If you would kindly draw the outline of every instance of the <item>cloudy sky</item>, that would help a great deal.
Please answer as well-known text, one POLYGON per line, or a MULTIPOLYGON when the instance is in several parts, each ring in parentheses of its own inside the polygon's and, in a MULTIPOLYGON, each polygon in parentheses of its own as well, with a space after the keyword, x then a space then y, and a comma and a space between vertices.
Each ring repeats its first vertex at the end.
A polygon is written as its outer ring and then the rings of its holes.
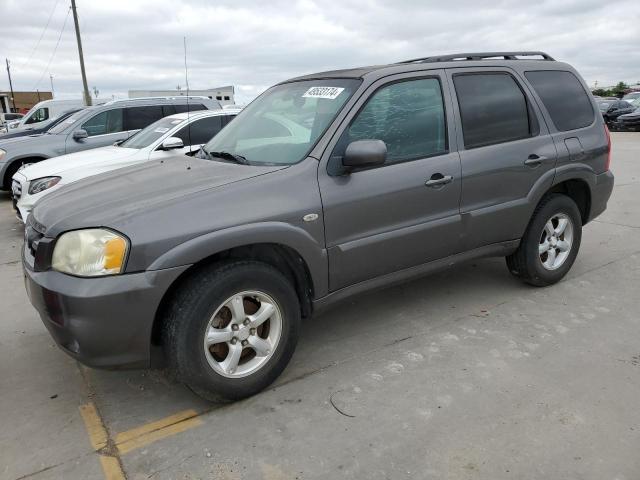
MULTIPOLYGON (((611 85, 621 80, 630 83, 640 82, 640 10, 636 0, 497 0, 484 2, 480 0, 268 0, 77 0, 89 86, 98 88, 101 96, 125 97, 128 89, 163 89, 184 86, 183 37, 187 37, 190 88, 195 89, 235 84, 237 102, 246 102, 273 83, 301 74, 330 69, 391 62, 422 56, 458 52, 529 49, 542 50, 575 66, 590 84, 611 85)), ((81 86, 77 50, 68 0, 0 0, 0 60, 10 59, 15 90, 50 90, 49 74, 53 75, 56 94, 60 96, 80 96, 81 86)), ((0 89, 8 89, 7 77, 3 68, 0 72, 0 89)))

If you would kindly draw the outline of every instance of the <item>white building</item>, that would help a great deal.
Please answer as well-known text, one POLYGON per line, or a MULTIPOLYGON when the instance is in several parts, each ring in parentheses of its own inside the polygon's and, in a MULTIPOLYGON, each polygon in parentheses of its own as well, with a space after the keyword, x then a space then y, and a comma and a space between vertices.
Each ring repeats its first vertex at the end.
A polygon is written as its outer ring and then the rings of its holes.
MULTIPOLYGON (((231 105, 235 104, 234 95, 234 86, 224 86, 216 88, 201 90, 197 90, 189 89, 188 94, 191 96, 205 96, 211 99, 217 100, 223 105, 231 105)), ((173 90, 129 90, 128 93, 129 98, 151 97, 166 96, 186 96, 188 90, 182 89, 179 90, 175 89, 173 90)))

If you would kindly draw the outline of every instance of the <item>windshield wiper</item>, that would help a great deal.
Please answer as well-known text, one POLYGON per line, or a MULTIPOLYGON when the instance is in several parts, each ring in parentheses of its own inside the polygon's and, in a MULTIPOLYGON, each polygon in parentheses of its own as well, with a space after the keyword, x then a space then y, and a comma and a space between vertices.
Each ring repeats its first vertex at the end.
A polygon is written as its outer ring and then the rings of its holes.
POLYGON ((208 151, 201 149, 211 158, 220 158, 225 160, 229 160, 239 164, 249 165, 249 162, 244 156, 230 153, 231 152, 219 151, 220 152, 212 151, 208 151))

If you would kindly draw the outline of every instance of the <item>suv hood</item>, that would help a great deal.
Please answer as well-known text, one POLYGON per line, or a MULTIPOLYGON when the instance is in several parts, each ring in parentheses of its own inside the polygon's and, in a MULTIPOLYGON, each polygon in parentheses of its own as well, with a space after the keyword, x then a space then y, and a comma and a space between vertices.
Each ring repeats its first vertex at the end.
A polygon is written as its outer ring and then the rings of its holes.
MULTIPOLYGON (((25 145, 44 145, 51 141, 51 137, 47 134, 36 134, 32 135, 27 135, 23 136, 4 139, 0 138, 0 148, 8 152, 15 148, 21 148, 25 145)), ((15 133, 11 129, 8 133, 15 133)))
MULTIPOLYGON (((97 175, 75 182, 45 196, 37 202, 32 213, 33 219, 46 229, 44 233, 51 238, 64 231, 73 229, 102 226, 123 229, 126 235, 126 224, 135 221, 135 217, 169 204, 175 204, 187 197, 203 191, 213 189, 286 168, 286 166, 251 166, 200 159, 180 155, 166 159, 150 161, 97 175)), ((186 211, 185 216, 192 212, 186 211)))
POLYGON ((21 170, 19 172, 29 180, 50 176, 62 176, 64 181, 64 174, 75 169, 84 169, 105 163, 114 163, 139 153, 141 150, 110 146, 98 148, 60 156, 56 157, 33 164, 21 170))
POLYGON ((639 118, 640 116, 640 107, 632 112, 627 114, 620 115, 618 118, 621 119, 630 118, 628 119, 635 118, 639 118))

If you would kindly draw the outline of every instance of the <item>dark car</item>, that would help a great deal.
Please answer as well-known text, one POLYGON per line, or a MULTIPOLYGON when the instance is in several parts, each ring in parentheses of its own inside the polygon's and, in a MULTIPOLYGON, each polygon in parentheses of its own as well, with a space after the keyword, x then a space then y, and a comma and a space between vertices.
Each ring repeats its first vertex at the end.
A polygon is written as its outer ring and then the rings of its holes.
POLYGON ((22 261, 29 299, 59 346, 82 363, 96 367, 141 367, 164 364, 195 391, 209 399, 235 399, 254 394, 272 383, 288 364, 297 343, 301 320, 340 300, 476 258, 502 255, 511 274, 534 286, 548 286, 561 280, 572 266, 580 247, 583 225, 603 213, 613 188, 608 131, 584 82, 572 67, 540 52, 491 52, 420 58, 397 63, 306 75, 274 85, 250 104, 193 158, 164 158, 72 183, 38 201, 27 221, 22 261))
POLYGON ((82 109, 80 108, 67 111, 55 118, 44 122, 39 122, 37 127, 25 128, 17 130, 12 130, 9 132, 4 134, 0 134, 0 142, 7 139, 26 136, 43 134, 65 120, 73 114, 82 109))
POLYGON ((619 116, 633 112, 635 107, 628 102, 623 100, 613 99, 602 99, 598 101, 598 107, 607 125, 611 127, 615 127, 615 122, 619 116))
POLYGON ((640 107, 636 107, 631 113, 624 114, 619 116, 614 124, 614 128, 621 130, 631 130, 640 131, 640 107))

